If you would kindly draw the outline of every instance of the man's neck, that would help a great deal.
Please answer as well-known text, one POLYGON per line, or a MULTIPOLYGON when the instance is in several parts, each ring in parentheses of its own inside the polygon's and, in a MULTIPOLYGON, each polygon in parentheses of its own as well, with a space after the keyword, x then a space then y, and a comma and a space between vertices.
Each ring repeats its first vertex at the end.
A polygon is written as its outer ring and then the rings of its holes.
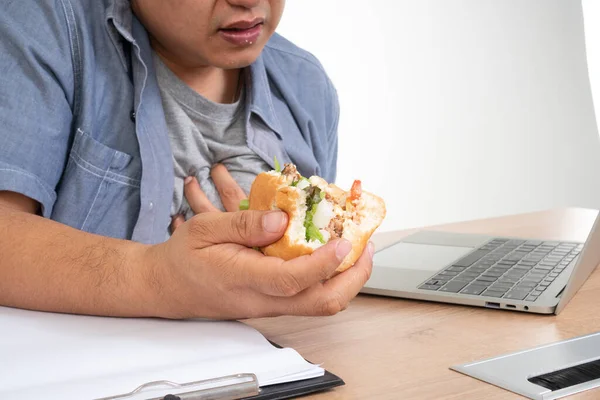
POLYGON ((155 49, 158 55, 166 66, 178 77, 200 95, 213 102, 226 104, 236 102, 239 94, 240 81, 242 76, 240 69, 227 70, 211 66, 191 67, 187 67, 175 62, 167 55, 163 54, 160 49, 155 49))

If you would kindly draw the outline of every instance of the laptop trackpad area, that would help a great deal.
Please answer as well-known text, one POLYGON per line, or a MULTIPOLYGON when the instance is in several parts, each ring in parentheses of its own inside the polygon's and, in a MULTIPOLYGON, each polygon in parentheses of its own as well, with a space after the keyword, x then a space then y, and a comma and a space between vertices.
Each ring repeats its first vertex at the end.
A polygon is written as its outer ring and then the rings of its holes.
POLYGON ((427 280, 438 271, 454 261, 474 250, 472 247, 453 246, 425 243, 415 243, 399 242, 375 253, 374 257, 372 274, 362 291, 367 292, 378 291, 405 292, 414 290, 420 284, 427 280))
POLYGON ((380 267, 409 270, 428 271, 432 273, 439 270, 454 261, 474 250, 473 247, 466 247, 400 242, 378 252, 374 256, 374 268, 380 267))
POLYGON ((459 234, 448 232, 420 231, 378 251, 374 255, 372 275, 364 287, 363 292, 372 293, 381 293, 386 292, 396 294, 414 292, 419 285, 425 282, 446 266, 466 256, 491 239, 488 235, 459 234))

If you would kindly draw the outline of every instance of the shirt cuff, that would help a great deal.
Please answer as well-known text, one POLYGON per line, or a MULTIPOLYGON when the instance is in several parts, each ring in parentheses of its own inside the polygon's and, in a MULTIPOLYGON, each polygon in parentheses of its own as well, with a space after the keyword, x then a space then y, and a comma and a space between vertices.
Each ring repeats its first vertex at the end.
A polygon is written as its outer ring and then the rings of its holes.
POLYGON ((10 191, 18 193, 38 201, 41 205, 42 215, 48 219, 51 215, 54 204, 56 200, 56 193, 46 185, 36 176, 31 173, 16 167, 4 165, 0 164, 0 191, 10 191))

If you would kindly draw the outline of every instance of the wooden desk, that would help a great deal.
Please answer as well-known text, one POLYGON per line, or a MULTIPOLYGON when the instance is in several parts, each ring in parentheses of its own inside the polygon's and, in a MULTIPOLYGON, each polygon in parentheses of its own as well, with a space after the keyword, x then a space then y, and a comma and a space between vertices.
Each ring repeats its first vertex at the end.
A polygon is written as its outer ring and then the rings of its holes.
MULTIPOLYGON (((451 366, 591 333, 600 331, 600 273, 596 270, 559 316, 547 316, 463 306, 363 295, 359 295, 344 312, 334 316, 321 318, 289 317, 250 320, 246 322, 258 329, 267 337, 281 345, 293 347, 309 360, 322 365, 345 380, 346 385, 328 392, 309 396, 313 399, 518 399, 523 397, 447 369, 451 366)), ((585 240, 596 215, 596 210, 566 209, 505 217, 434 227, 429 229, 546 238, 550 240, 585 240)), ((379 247, 411 232, 410 231, 376 234, 374 240, 379 247)), ((574 399, 600 399, 600 388, 573 396, 574 399)))

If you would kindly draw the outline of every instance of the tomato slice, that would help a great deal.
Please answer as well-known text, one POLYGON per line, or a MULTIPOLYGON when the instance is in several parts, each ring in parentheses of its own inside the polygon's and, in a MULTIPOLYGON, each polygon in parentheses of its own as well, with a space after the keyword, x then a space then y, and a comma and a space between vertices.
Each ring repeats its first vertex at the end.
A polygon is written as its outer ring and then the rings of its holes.
POLYGON ((351 188, 350 193, 349 199, 352 201, 356 200, 360 198, 362 194, 362 188, 361 181, 359 180, 355 180, 351 188))

